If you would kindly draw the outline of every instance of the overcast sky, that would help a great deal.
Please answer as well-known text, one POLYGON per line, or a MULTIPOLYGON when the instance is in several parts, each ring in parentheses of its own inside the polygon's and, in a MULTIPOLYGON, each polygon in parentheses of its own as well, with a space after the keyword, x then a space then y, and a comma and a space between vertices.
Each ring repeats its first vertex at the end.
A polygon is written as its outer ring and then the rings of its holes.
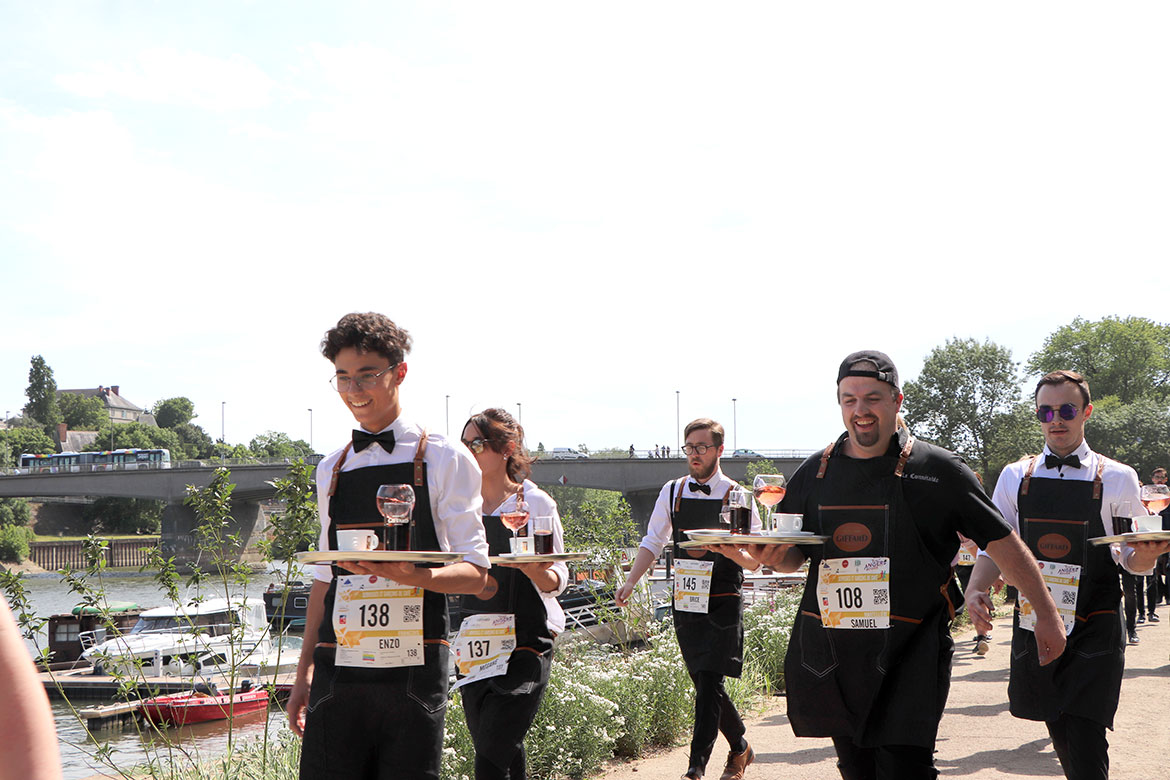
POLYGON ((675 446, 676 416, 720 418, 741 448, 816 448, 842 428, 833 395, 836 364, 855 348, 881 348, 913 379, 931 349, 954 337, 991 338, 1025 361, 1052 331, 1077 316, 1138 315, 1164 322, 1170 197, 1169 6, 1164 3, 567 3, 22 2, 0 1, 0 279, 0 412, 23 407, 30 356, 43 354, 62 388, 116 385, 140 407, 180 394, 191 398, 208 433, 242 443, 269 429, 308 439, 311 407, 316 450, 336 448, 353 422, 326 382, 332 369, 317 350, 322 333, 347 311, 381 310, 413 333, 415 346, 403 395, 405 413, 440 433, 486 405, 521 410, 531 446, 675 446))

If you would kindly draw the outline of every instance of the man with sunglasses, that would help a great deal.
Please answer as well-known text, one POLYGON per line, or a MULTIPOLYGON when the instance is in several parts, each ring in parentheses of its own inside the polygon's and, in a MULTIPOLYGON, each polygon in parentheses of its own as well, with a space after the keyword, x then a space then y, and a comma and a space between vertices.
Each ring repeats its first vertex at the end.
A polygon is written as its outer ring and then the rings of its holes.
POLYGON ((410 520, 410 550, 460 553, 460 559, 445 566, 399 562, 362 561, 317 566, 306 617, 303 648, 288 705, 290 727, 303 738, 300 778, 438 778, 448 691, 447 593, 480 593, 486 582, 488 548, 481 517, 481 471, 468 451, 402 417, 398 391, 406 378, 410 335, 382 314, 348 314, 327 332, 320 348, 335 370, 331 382, 358 425, 350 442, 325 458, 315 472, 321 527, 320 550, 338 550, 338 530, 384 531, 375 498, 380 484, 411 485, 416 497, 410 520))
POLYGON ((953 453, 915 439, 900 421, 901 396, 898 371, 886 353, 863 350, 847 356, 839 366, 836 396, 846 431, 821 452, 808 458, 793 475, 779 509, 803 515, 803 529, 823 537, 823 544, 750 546, 754 558, 780 571, 793 572, 808 560, 808 578, 786 652, 785 669, 789 719, 796 736, 831 737, 838 756, 838 769, 845 780, 931 780, 938 776, 933 755, 939 724, 948 695, 954 644, 948 630, 960 600, 952 569, 959 547, 959 533, 989 550, 1038 606, 1044 661, 1059 656, 1065 643, 1056 609, 1036 569, 1035 561, 992 505, 974 473, 953 453))
MULTIPOLYGON (((683 658, 696 690, 695 720, 685 780, 702 779, 719 732, 723 734, 731 748, 720 780, 742 780, 746 767, 754 760, 754 753, 745 738, 745 726, 724 688, 724 676, 740 677, 742 669, 743 645, 742 599, 743 567, 755 570, 758 566, 742 551, 725 544, 722 554, 705 550, 683 549, 678 545, 688 540, 686 530, 720 528, 720 515, 736 482, 723 474, 718 463, 724 450, 724 428, 709 418, 699 418, 686 425, 683 451, 688 460, 689 476, 668 482, 662 488, 627 579, 614 596, 618 606, 626 606, 639 579, 648 571, 667 544, 673 544, 675 565, 674 624, 683 658)), ((751 528, 756 533, 762 528, 753 500, 751 528)))
MULTIPOLYGON (((1136 575, 1149 569, 1170 543, 1092 546, 1090 538, 1113 535, 1113 507, 1129 506, 1134 512, 1141 512, 1139 482, 1133 469, 1090 450, 1083 433, 1093 409, 1087 380, 1075 371, 1055 371, 1042 377, 1035 390, 1036 413, 1045 439, 1044 452, 1005 467, 997 483, 992 500, 1040 562, 1042 574, 1061 608, 1068 649, 1055 663, 1042 667, 1037 661, 1037 638, 1033 608, 1024 597, 1018 602, 1014 619, 1009 690, 1010 710, 1015 717, 1044 722, 1065 775, 1070 779, 1107 778, 1109 766, 1106 728, 1112 728, 1123 676, 1125 639, 1120 610, 1121 593, 1117 565, 1136 575)), ((999 573, 995 562, 981 553, 972 575, 966 603, 978 631, 989 628, 991 603, 985 591, 999 573)))

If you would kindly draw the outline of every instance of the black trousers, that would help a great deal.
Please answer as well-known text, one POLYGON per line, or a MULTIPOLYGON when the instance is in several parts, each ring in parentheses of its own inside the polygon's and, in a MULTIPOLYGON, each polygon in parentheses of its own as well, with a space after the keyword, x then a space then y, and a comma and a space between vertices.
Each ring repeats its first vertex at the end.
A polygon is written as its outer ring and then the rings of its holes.
POLYGON ((1132 574, 1122 569, 1121 578, 1127 632, 1135 632, 1137 613, 1146 614, 1153 612, 1156 603, 1145 587, 1145 577, 1132 574))
POLYGON ((306 715, 299 780, 391 780, 395 778, 439 780, 447 697, 447 646, 428 644, 424 650, 426 665, 393 670, 388 673, 340 668, 333 663, 334 651, 330 648, 317 648, 314 654, 315 668, 306 715))
POLYGON ((1045 722, 1063 771, 1067 780, 1107 780, 1109 771, 1108 744, 1104 725, 1082 717, 1067 714, 1063 714, 1055 721, 1045 722))
POLYGON ((725 690, 723 676, 715 672, 688 670, 696 691, 695 706, 695 722, 691 744, 689 768, 704 770, 710 758, 718 734, 722 733, 733 752, 742 749, 742 742, 746 729, 739 715, 725 690))
POLYGON ((859 747, 849 737, 832 737, 838 757, 838 768, 843 780, 935 780, 939 774, 933 763, 933 747, 905 745, 883 745, 865 748, 859 747))
POLYGON ((475 748, 475 780, 526 780, 526 760, 523 741, 536 716, 548 682, 551 666, 551 652, 544 656, 521 648, 512 654, 506 674, 466 684, 462 689, 461 699, 467 723, 475 748))

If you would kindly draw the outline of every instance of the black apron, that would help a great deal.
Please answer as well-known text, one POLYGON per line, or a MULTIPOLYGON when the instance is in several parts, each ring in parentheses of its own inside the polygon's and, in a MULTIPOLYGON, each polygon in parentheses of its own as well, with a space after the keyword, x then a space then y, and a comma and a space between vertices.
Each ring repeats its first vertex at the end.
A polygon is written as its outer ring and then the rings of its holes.
POLYGON ((1011 715, 1028 720, 1054 721, 1063 713, 1076 715, 1112 728, 1123 676, 1125 634, 1119 605, 1122 597, 1117 568, 1108 546, 1090 546, 1088 538, 1110 534, 1101 521, 1102 489, 1101 476, 1106 460, 1098 454, 1098 468, 1093 480, 1066 480, 1031 477, 1038 458, 1030 463, 1018 490, 1018 510, 1021 538, 1037 559, 1083 566, 1077 592, 1076 623, 1068 637, 1065 651, 1057 660, 1043 667, 1039 666, 1034 632, 1019 628, 1019 610, 1014 618, 1009 696, 1011 715))
MULTIPOLYGON (((515 615, 517 648, 511 654, 507 673, 468 684, 461 688, 463 705, 476 752, 502 769, 510 766, 536 716, 548 681, 554 636, 547 624, 547 613, 542 599, 530 579, 519 570, 493 565, 489 572, 488 588, 493 594, 486 598, 476 595, 463 595, 461 602, 463 614, 507 613, 515 615)), ((485 515, 483 519, 491 556, 509 553, 512 532, 504 526, 498 515, 485 515)), ((518 500, 523 498, 522 489, 518 500)))
POLYGON ((672 608, 676 633, 684 661, 691 672, 706 671, 738 678, 743 670, 743 612, 742 589, 744 575, 742 567, 718 553, 681 549, 678 544, 688 540, 685 530, 720 528, 720 511, 727 503, 727 495, 722 500, 684 499, 682 493, 686 477, 671 484, 670 501, 675 560, 691 558, 714 562, 708 610, 707 614, 677 611, 672 608))
MULTIPOLYGON (((348 445, 335 466, 329 499, 329 518, 328 538, 330 549, 337 549, 337 530, 373 530, 380 533, 386 528, 376 505, 377 488, 384 484, 413 484, 416 499, 410 520, 412 550, 437 552, 440 548, 431 512, 424 457, 427 440, 424 433, 413 462, 369 467, 342 472, 341 468, 349 452, 348 445)), ((436 645, 447 645, 448 627, 447 600, 444 594, 423 590, 423 625, 424 647, 428 668, 436 655, 430 651, 436 645)), ((325 596, 323 617, 318 633, 318 646, 329 646, 337 642, 332 622, 338 576, 353 576, 347 571, 334 565, 334 578, 325 596)), ((408 671, 419 667, 402 667, 383 669, 363 669, 342 666, 338 670, 338 682, 359 681, 377 682, 408 676, 408 671)), ((442 671, 444 690, 446 686, 446 667, 442 671)), ((436 567, 442 564, 416 564, 436 567)))
POLYGON ((920 536, 903 494, 902 473, 915 440, 909 436, 900 454, 865 460, 842 457, 830 459, 837 442, 825 449, 805 513, 805 528, 830 537, 823 546, 810 546, 809 573, 784 664, 789 716, 795 735, 848 737, 860 747, 894 744, 933 746, 949 689, 950 665, 953 648, 948 626, 954 615, 951 566, 931 556, 920 536), (882 630, 825 629, 822 624, 816 588, 821 560, 854 557, 889 557, 890 628, 882 630), (815 505, 816 519, 810 524, 809 511, 815 505))

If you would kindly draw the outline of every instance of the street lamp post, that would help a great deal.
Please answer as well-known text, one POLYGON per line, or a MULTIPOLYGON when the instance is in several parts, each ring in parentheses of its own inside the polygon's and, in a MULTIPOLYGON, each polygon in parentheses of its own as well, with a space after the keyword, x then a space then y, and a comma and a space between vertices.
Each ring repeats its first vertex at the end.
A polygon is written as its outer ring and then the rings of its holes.
POLYGON ((733 450, 738 450, 737 429, 737 418, 736 403, 737 399, 733 397, 732 399, 733 405, 733 450))
POLYGON ((522 427, 522 404, 519 402, 517 402, 518 412, 518 424, 522 427))
POLYGON ((226 466, 226 445, 225 422, 226 401, 221 401, 221 467, 226 466))
POLYGON ((676 451, 681 452, 681 430, 680 407, 680 391, 676 389, 676 451))
POLYGON ((309 441, 310 445, 310 450, 313 451, 313 409, 308 407, 309 419, 309 431, 310 437, 309 441))

